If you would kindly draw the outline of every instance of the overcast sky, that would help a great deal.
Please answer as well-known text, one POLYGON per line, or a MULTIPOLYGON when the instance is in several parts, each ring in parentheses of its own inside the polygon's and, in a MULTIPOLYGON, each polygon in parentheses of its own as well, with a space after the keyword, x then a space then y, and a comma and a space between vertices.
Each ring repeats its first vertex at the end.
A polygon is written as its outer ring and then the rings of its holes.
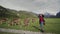
POLYGON ((0 0, 0 5, 1 5, 7 8, 18 10, 25 10, 34 12, 40 14, 38 13, 43 13, 48 12, 55 15, 59 10, 60 12, 60 0, 0 0))

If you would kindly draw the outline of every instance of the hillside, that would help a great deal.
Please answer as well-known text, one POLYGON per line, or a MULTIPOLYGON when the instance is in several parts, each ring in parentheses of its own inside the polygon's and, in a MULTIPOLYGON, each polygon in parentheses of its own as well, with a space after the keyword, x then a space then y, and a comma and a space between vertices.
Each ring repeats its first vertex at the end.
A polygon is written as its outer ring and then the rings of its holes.
POLYGON ((6 8, 5 8, 1 6, 0 7, 0 17, 6 18, 5 17, 11 18, 10 17, 12 18, 17 17, 23 18, 28 17, 36 17, 36 15, 34 13, 27 11, 22 10, 18 11, 6 8))
POLYGON ((26 11, 21 11, 21 9, 18 13, 21 18, 25 18, 28 17, 33 18, 31 17, 36 17, 36 15, 34 13, 26 11))

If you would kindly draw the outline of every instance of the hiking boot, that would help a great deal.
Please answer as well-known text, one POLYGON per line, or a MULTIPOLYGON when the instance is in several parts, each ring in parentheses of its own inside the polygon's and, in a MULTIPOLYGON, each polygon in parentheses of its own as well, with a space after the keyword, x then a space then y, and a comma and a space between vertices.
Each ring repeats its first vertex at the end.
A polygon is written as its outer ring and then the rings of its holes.
POLYGON ((41 29, 40 31, 43 32, 45 31, 41 29))

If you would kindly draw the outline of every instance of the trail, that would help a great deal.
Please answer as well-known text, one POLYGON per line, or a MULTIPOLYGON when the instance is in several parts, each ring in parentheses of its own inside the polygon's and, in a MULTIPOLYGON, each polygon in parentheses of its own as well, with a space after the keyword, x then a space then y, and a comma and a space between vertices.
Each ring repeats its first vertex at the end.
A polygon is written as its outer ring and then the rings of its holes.
POLYGON ((14 33, 25 34, 53 34, 51 33, 46 33, 38 32, 26 31, 22 30, 10 29, 0 28, 0 32, 5 32, 14 33))

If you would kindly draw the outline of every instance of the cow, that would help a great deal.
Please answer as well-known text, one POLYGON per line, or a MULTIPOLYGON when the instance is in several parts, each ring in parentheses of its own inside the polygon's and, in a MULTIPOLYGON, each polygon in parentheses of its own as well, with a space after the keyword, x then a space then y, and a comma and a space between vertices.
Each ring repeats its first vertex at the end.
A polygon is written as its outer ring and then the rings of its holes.
POLYGON ((28 26, 30 19, 29 18, 25 18, 24 21, 24 25, 27 26, 28 26))
POLYGON ((8 18, 3 18, 1 19, 0 20, 0 24, 2 24, 4 22, 8 21, 8 18))
POLYGON ((10 23, 10 25, 19 25, 20 23, 20 18, 14 18, 10 23))

